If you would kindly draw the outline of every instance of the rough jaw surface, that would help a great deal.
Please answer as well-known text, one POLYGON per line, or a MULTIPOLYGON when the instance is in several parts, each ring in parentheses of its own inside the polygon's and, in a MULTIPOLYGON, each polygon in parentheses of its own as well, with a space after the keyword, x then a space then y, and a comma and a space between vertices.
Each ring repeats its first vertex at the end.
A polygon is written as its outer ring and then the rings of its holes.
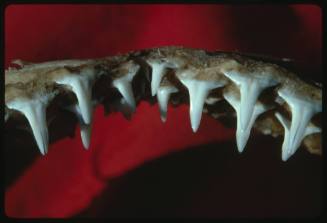
POLYGON ((106 58, 83 60, 73 60, 57 61, 33 64, 17 60, 13 62, 19 67, 12 67, 5 71, 5 121, 8 128, 8 122, 15 123, 9 126, 16 126, 16 120, 25 117, 25 125, 29 124, 39 150, 43 155, 47 153, 49 140, 48 131, 49 122, 54 119, 58 110, 73 112, 81 128, 81 138, 85 148, 89 147, 91 134, 92 114, 94 106, 102 103, 107 111, 118 110, 128 116, 135 110, 138 103, 142 100, 154 101, 156 96, 162 121, 166 121, 168 104, 170 101, 175 104, 190 102, 190 120, 192 129, 195 133, 200 126, 202 111, 219 120, 221 116, 215 110, 208 107, 217 107, 220 103, 225 101, 234 114, 227 111, 225 115, 236 116, 236 140, 239 153, 243 151, 253 129, 264 134, 276 137, 280 135, 284 137, 282 145, 281 158, 285 161, 291 157, 302 144, 312 154, 321 154, 321 124, 320 117, 322 109, 322 88, 306 83, 290 71, 278 65, 236 53, 218 52, 214 53, 196 49, 189 49, 181 47, 164 47, 144 50, 106 58))

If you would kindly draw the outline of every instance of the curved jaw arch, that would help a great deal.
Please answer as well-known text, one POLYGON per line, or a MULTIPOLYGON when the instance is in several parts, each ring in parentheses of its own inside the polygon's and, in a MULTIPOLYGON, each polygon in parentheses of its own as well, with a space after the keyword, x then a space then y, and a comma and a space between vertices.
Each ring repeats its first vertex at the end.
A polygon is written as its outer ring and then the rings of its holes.
MULTIPOLYGON (((65 109, 74 112, 81 127, 81 133, 83 144, 87 148, 90 142, 91 132, 90 128, 93 107, 100 103, 104 104, 106 108, 119 110, 131 113, 135 111, 137 103, 143 100, 153 101, 157 94, 162 121, 166 120, 168 103, 175 100, 176 105, 189 102, 191 127, 195 133, 200 126, 202 111, 208 111, 207 106, 218 106, 222 100, 226 100, 236 113, 237 123, 237 144, 239 152, 243 151, 250 134, 252 127, 262 132, 275 136, 285 134, 283 146, 282 158, 285 162, 300 147, 302 139, 311 141, 304 144, 316 148, 308 148, 309 151, 321 151, 321 145, 310 142, 320 136, 321 124, 310 120, 316 115, 320 113, 322 108, 321 95, 321 88, 308 84, 289 71, 274 64, 257 60, 235 53, 208 53, 202 50, 179 47, 163 47, 140 51, 114 57, 86 60, 75 60, 57 61, 34 64, 21 64, 21 68, 11 68, 6 71, 6 89, 5 93, 6 109, 6 120, 21 114, 25 115, 32 130, 41 153, 45 154, 47 150, 48 136, 46 119, 54 119, 45 113, 45 108, 53 102, 55 97, 57 102, 53 107, 65 109), (283 112, 285 116, 271 114, 270 110, 283 112), (27 112, 28 107, 34 108, 41 107, 35 112, 27 112), (270 91, 267 98, 261 93, 266 90, 270 91), (302 115, 301 108, 306 109, 305 115, 302 115), (315 138, 304 136, 316 134, 315 138), (66 104, 60 103, 64 100, 66 104), (291 123, 289 128, 287 122, 291 123), (42 110, 42 115, 38 114, 42 110), (256 121, 259 116, 260 120, 256 121)), ((216 116, 215 110, 207 113, 212 116, 216 116)), ((51 115, 55 117, 55 112, 48 111, 51 115)))

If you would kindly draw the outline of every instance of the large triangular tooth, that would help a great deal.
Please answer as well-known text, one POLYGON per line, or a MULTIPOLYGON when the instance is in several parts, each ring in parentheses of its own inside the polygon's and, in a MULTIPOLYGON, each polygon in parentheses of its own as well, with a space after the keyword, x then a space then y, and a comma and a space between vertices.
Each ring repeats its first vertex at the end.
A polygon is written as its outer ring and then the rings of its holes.
POLYGON ((40 151, 42 155, 46 154, 48 150, 48 131, 46 119, 46 105, 44 102, 37 100, 31 100, 27 101, 23 100, 17 100, 15 101, 7 104, 8 108, 17 110, 21 112, 27 119, 29 123, 33 133, 35 140, 40 151))
MULTIPOLYGON (((290 107, 292 116, 290 124, 283 120, 284 124, 282 123, 285 129, 285 132, 289 131, 284 137, 284 142, 282 148, 282 159, 285 161, 299 148, 303 139, 308 131, 307 130, 310 121, 314 114, 321 111, 320 105, 313 104, 301 98, 296 97, 294 94, 285 88, 283 88, 278 91, 279 96, 283 98, 290 107)), ((279 114, 279 120, 282 122, 279 114)))
POLYGON ((86 77, 83 77, 75 75, 73 76, 69 76, 62 79, 55 81, 60 84, 68 85, 71 87, 77 98, 78 103, 84 123, 89 124, 91 123, 92 117, 92 91, 91 84, 92 86, 91 80, 86 77))
POLYGON ((233 71, 225 71, 224 74, 240 87, 240 127, 243 130, 245 130, 249 124, 255 105, 260 94, 264 89, 272 86, 278 83, 272 79, 267 75, 261 77, 261 78, 249 76, 245 74, 240 73, 233 71), (265 78, 262 77, 267 77, 265 78))
POLYGON ((171 94, 174 93, 178 92, 178 89, 173 86, 160 86, 157 92, 157 98, 160 111, 160 115, 162 122, 165 122, 167 117, 167 114, 168 102, 171 94))
POLYGON ((202 111, 204 104, 205 100, 207 97, 210 91, 216 88, 223 86, 224 84, 217 82, 213 81, 209 81, 192 79, 183 78, 179 78, 182 83, 187 87, 189 93, 190 103, 190 115, 191 125, 193 132, 196 132, 199 127, 202 115, 202 111))
POLYGON ((241 153, 244 149, 246 145, 250 135, 252 127, 253 127, 255 121, 259 115, 271 108, 269 107, 268 107, 259 102, 257 102, 254 106, 254 110, 250 118, 250 121, 245 130, 240 127, 241 105, 241 103, 239 97, 232 92, 228 91, 223 93, 223 95, 226 100, 230 103, 236 112, 237 120, 236 140, 237 144, 238 151, 241 153))
POLYGON ((292 136, 290 133, 292 126, 289 120, 287 120, 284 116, 277 112, 276 111, 275 115, 282 125, 284 129, 284 140, 282 146, 282 159, 283 161, 287 161, 296 151, 299 148, 302 141, 306 136, 312 134, 316 133, 321 132, 321 129, 315 126, 311 125, 307 125, 304 130, 303 134, 300 138, 299 142, 300 143, 294 144, 294 139, 292 142, 291 138, 292 136))

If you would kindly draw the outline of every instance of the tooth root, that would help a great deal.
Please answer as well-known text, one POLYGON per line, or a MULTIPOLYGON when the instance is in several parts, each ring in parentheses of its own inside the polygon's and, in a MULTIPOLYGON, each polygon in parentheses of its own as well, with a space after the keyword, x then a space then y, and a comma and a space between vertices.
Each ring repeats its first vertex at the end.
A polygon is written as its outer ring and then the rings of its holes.
POLYGON ((200 80, 184 79, 183 78, 179 80, 188 88, 190 101, 190 115, 191 125, 193 132, 196 132, 199 127, 202 115, 202 111, 204 104, 205 100, 212 89, 223 86, 224 85, 213 81, 206 81, 200 80))
POLYGON ((27 119, 31 127, 35 140, 40 151, 42 155, 46 154, 48 150, 48 131, 46 119, 46 105, 40 101, 17 101, 7 105, 9 108, 17 110, 23 113, 24 115, 27 119))
POLYGON ((57 83, 71 86, 72 90, 75 94, 77 98, 78 104, 80 108, 81 114, 83 121, 87 124, 91 123, 92 115, 92 98, 91 87, 91 83, 87 78, 83 79, 77 76, 78 77, 73 77, 71 76, 64 79, 60 80, 57 81, 57 83))
POLYGON ((241 153, 244 149, 250 136, 251 130, 257 117, 261 114, 269 109, 269 108, 264 106, 260 103, 256 103, 254 106, 254 110, 250 118, 250 120, 245 130, 240 127, 241 125, 240 121, 241 113, 241 103, 239 99, 236 96, 229 92, 225 92, 224 94, 224 98, 230 103, 236 112, 237 120, 236 140, 237 144, 238 151, 241 153))
POLYGON ((162 122, 165 122, 167 117, 167 112, 168 102, 171 94, 176 92, 178 91, 177 88, 176 88, 172 86, 166 86, 162 87, 159 87, 158 91, 157 92, 157 98, 159 106, 161 118, 162 122))
POLYGON ((156 95, 162 78, 165 72, 165 65, 163 64, 153 63, 151 64, 152 70, 151 88, 151 92, 152 96, 154 96, 156 95))
POLYGON ((136 104, 132 88, 131 83, 132 82, 122 79, 118 79, 113 82, 114 87, 116 87, 123 97, 126 102, 131 108, 135 112, 136 104))

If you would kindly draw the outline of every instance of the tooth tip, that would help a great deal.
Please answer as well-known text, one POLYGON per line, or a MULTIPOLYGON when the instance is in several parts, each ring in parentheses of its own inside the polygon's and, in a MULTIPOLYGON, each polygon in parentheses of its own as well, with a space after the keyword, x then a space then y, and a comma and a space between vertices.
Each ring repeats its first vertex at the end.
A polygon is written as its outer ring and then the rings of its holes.
POLYGON ((192 130, 195 134, 196 133, 199 127, 198 125, 196 126, 192 125, 192 130))
POLYGON ((166 116, 162 116, 161 114, 161 120, 164 124, 165 123, 167 119, 166 116))
POLYGON ((282 157, 282 161, 286 162, 290 157, 290 155, 289 155, 284 152, 283 151, 282 157))
POLYGON ((244 146, 238 145, 237 148, 239 153, 242 153, 244 150, 244 146))
POLYGON ((82 142, 84 149, 88 150, 89 146, 90 146, 91 132, 91 127, 88 125, 87 125, 84 124, 80 126, 81 130, 80 132, 81 136, 82 142))

